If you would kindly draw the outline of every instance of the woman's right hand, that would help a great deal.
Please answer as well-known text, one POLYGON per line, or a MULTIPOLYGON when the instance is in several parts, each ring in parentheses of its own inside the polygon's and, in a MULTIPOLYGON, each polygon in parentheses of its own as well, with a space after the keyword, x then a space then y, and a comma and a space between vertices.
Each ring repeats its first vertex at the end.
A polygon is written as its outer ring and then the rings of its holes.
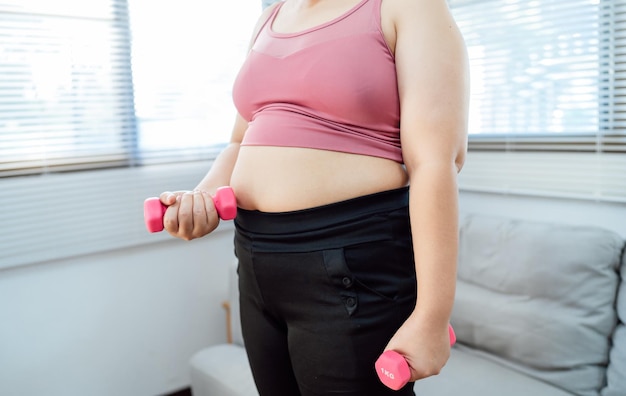
POLYGON ((219 217, 215 208, 213 200, 208 192, 200 191, 176 191, 174 192, 163 192, 159 198, 162 203, 168 207, 163 217, 164 229, 172 236, 186 240, 192 240, 207 235, 219 226, 219 217))

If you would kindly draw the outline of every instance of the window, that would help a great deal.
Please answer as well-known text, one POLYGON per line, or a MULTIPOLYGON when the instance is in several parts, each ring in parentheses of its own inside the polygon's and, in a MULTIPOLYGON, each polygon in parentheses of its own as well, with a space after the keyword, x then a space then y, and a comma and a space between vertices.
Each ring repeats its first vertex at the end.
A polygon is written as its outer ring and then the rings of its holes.
POLYGON ((230 91, 236 73, 246 54, 246 48, 255 22, 262 9, 259 0, 232 0, 217 2, 150 0, 0 0, 0 182, 3 192, 0 196, 0 269, 169 240, 167 235, 148 235, 143 224, 142 200, 165 190, 190 189, 206 174, 214 153, 229 139, 235 114, 230 91))
MULTIPOLYGON (((165 240, 168 236, 148 235, 143 225, 141 205, 144 199, 165 189, 189 189, 205 174, 213 155, 228 138, 235 113, 229 93, 258 13, 272 0, 231 0, 216 2, 149 0, 0 0, 0 182, 2 186, 0 220, 0 269, 165 240)), ((626 203, 626 0, 448 0, 467 42, 471 61, 472 83, 470 152, 459 181, 462 190, 577 198, 626 203)))
POLYGON ((595 134, 599 127, 600 56, 600 16, 597 0, 583 0, 565 2, 545 1, 496 1, 492 0, 460 4, 456 9, 460 25, 463 30, 472 62, 472 81, 476 91, 472 99, 472 123, 470 133, 483 135, 560 134, 595 134), (572 25, 572 19, 576 20, 575 29, 572 25))
POLYGON ((257 0, 230 0, 226 2, 208 3, 186 0, 176 2, 140 0, 102 0, 87 2, 68 0, 50 2, 45 0, 5 0, 0 3, 0 143, 0 177, 176 161, 207 159, 228 140, 234 116, 230 90, 234 76, 245 54, 250 33, 261 8, 257 0))
POLYGON ((452 11, 465 38, 470 59, 472 89, 469 130, 470 134, 468 161, 460 177, 461 187, 467 190, 558 196, 575 198, 626 201, 626 86, 622 83, 626 77, 626 0, 449 0, 452 11))
POLYGON ((128 0, 132 31, 132 61, 137 129, 137 147, 141 164, 148 164, 158 162, 205 159, 212 157, 229 139, 236 113, 231 98, 231 88, 237 71, 245 56, 254 24, 261 11, 261 3, 257 0, 231 0, 219 2, 200 2, 193 0, 179 0, 173 7, 171 1, 137 0, 128 0))
POLYGON ((52 168, 68 169, 126 162, 130 149, 125 143, 134 133, 131 80, 129 68, 128 37, 126 13, 120 2, 106 1, 95 2, 18 0, 0 1, 0 105, 0 176, 21 175, 52 168))

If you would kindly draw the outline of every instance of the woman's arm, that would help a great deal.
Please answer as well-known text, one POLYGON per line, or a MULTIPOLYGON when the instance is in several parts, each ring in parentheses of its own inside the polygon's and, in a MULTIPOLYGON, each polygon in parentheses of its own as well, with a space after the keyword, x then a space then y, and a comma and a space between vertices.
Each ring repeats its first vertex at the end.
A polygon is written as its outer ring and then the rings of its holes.
POLYGON ((238 155, 240 144, 247 129, 247 123, 241 115, 237 114, 229 144, 224 148, 216 158, 206 176, 200 181, 195 190, 212 192, 213 194, 218 187, 229 185, 230 181, 230 177, 233 171, 238 155))
MULTIPOLYGON (((163 217, 164 227, 172 236, 187 240, 199 238, 213 231, 220 223, 211 196, 219 187, 229 185, 231 176, 238 156, 240 144, 244 136, 248 126, 247 122, 241 115, 237 114, 229 143, 216 158, 207 174, 198 184, 193 191, 163 192, 160 196, 160 201, 169 207, 163 217)), ((251 48, 260 30, 277 4, 266 8, 259 18, 253 31, 249 46, 251 48)))
POLYGON ((468 62, 464 42, 444 0, 388 0, 387 9, 395 27, 395 52, 401 108, 401 138, 404 159, 410 180, 410 197, 409 206, 418 284, 418 296, 414 312, 394 336, 387 347, 403 354, 411 366, 412 381, 439 373, 449 356, 448 324, 454 301, 458 244, 458 205, 457 174, 462 167, 466 151, 469 84, 468 62))
POLYGON ((237 115, 230 142, 215 159, 209 171, 192 191, 163 192, 160 196, 161 202, 168 207, 163 217, 164 229, 172 236, 187 240, 199 238, 206 235, 216 229, 219 224, 219 219, 211 197, 219 187, 229 185, 232 172, 238 156, 240 142, 247 128, 247 123, 241 116, 237 115))

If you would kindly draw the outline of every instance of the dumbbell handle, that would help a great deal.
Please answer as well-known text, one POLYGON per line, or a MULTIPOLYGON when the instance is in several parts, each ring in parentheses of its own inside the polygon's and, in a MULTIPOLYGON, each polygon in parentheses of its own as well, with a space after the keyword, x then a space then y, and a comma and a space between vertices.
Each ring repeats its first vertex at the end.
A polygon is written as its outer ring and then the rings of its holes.
MULTIPOLYGON (((217 188, 215 195, 211 197, 219 217, 223 220, 231 220, 235 218, 237 209, 236 200, 233 190, 227 186, 217 188)), ((164 228, 163 219, 167 206, 161 203, 160 199, 156 197, 145 199, 144 204, 144 218, 146 226, 149 232, 161 232, 164 228)))
MULTIPOLYGON (((387 350, 379 357, 375 364, 375 367, 379 378, 382 383, 391 389, 398 390, 405 386, 410 381, 410 370, 407 362, 402 355, 395 351, 391 350, 387 350)), ((449 325, 450 346, 454 345, 456 341, 456 336, 451 325, 449 325)))

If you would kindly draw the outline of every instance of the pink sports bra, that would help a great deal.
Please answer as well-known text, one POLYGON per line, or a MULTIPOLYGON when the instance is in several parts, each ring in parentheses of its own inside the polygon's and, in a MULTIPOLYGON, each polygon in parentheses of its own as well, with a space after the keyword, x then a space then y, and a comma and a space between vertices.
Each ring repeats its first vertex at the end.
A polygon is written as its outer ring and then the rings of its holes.
POLYGON ((242 117, 248 121, 249 125, 242 142, 244 146, 272 146, 312 148, 381 157, 402 163, 400 140, 400 110, 394 57, 386 44, 381 28, 380 13, 381 0, 364 0, 344 14, 324 24, 295 33, 280 33, 272 31, 272 24, 282 4, 278 5, 263 26, 235 81, 233 92, 234 103, 242 117))

